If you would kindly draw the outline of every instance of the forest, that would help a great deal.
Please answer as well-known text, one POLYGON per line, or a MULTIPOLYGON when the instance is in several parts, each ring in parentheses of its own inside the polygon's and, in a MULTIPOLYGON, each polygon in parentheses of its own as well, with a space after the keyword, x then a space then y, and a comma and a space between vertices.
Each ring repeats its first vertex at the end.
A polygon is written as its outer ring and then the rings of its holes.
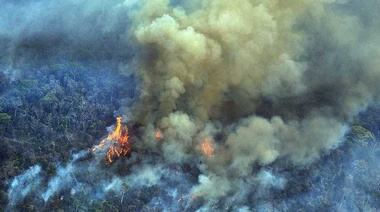
POLYGON ((95 0, 24 0, 20 1, 0 0, 0 211, 310 211, 379 211, 380 207, 380 82, 380 1, 328 0, 298 0, 290 2, 273 0, 194 0, 117 0, 113 1, 95 0))

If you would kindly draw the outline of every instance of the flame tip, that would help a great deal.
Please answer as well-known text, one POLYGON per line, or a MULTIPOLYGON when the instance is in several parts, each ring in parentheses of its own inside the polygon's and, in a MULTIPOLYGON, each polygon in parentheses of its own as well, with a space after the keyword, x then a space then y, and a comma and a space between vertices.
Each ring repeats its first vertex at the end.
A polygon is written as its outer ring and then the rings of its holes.
POLYGON ((107 159, 109 163, 113 163, 118 157, 125 156, 130 152, 131 148, 128 140, 129 138, 128 128, 127 127, 123 128, 121 122, 122 117, 118 116, 116 119, 117 121, 116 126, 113 132, 108 135, 107 138, 103 139, 99 144, 92 148, 93 153, 94 152, 98 149, 102 147, 108 142, 113 142, 109 148, 106 154, 107 159))

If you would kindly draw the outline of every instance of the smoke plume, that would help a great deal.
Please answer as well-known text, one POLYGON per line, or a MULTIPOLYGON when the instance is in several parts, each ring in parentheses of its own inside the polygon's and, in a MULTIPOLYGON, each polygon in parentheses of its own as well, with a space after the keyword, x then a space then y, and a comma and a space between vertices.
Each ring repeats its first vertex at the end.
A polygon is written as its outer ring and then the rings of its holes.
POLYGON ((6 3, 2 10, 13 10, 15 14, 5 12, 1 20, 1 42, 11 41, 4 54, 13 61, 15 53, 22 50, 22 43, 44 37, 59 38, 59 43, 42 51, 57 54, 58 50, 76 54, 83 48, 89 47, 88 55, 112 60, 126 65, 121 66, 122 71, 135 74, 141 82, 140 95, 131 106, 122 107, 117 113, 123 116, 123 122, 134 129, 131 133, 131 142, 133 151, 129 157, 118 160, 111 166, 103 166, 104 151, 95 152, 91 158, 84 153, 57 169, 57 174, 44 185, 37 184, 19 193, 17 183, 30 181, 28 176, 38 174, 33 167, 24 174, 14 179, 9 191, 10 205, 14 205, 31 190, 38 193, 45 202, 64 189, 70 188, 72 195, 79 192, 88 193, 95 198, 102 198, 111 191, 124 194, 122 202, 126 202, 139 189, 147 188, 157 191, 145 205, 170 210, 223 210, 248 211, 252 209, 260 210, 278 207, 259 199, 287 188, 287 167, 301 169, 308 167, 341 145, 355 116, 372 104, 378 103, 380 86, 380 45, 379 41, 380 24, 375 1, 358 2, 331 0, 308 0, 282 1, 240 0, 236 1, 220 0, 187 1, 149 0, 136 2, 130 1, 82 1, 60 3, 40 1, 32 2, 6 3), (19 21, 18 27, 8 28, 4 20, 19 21), (132 186, 128 191, 122 189, 123 181, 132 186), (15 18, 28 8, 27 15, 15 18), (80 177, 85 171, 90 176, 85 179, 80 177))
MULTIPOLYGON (((138 73, 142 80, 142 94, 134 112, 133 121, 146 125, 151 124, 157 126, 163 133, 164 141, 160 144, 166 163, 181 163, 190 160, 201 160, 199 182, 192 189, 190 194, 204 198, 211 204, 233 194, 233 199, 243 189, 245 181, 251 181, 259 175, 255 166, 267 166, 279 160, 298 166, 307 165, 339 146, 354 116, 378 98, 377 92, 380 73, 370 58, 376 58, 377 53, 366 48, 365 30, 358 17, 349 15, 338 9, 340 2, 324 1, 298 1, 290 3, 275 1, 217 1, 207 0, 188 5, 184 2, 174 7, 167 1, 147 1, 136 15, 132 29, 136 39, 144 48, 144 54, 140 57, 141 67, 138 73), (209 136, 216 156, 210 157, 197 150, 197 146, 209 136)), ((371 43, 372 48, 379 48, 378 43, 371 43)), ((154 134, 147 129, 148 134, 154 134)))

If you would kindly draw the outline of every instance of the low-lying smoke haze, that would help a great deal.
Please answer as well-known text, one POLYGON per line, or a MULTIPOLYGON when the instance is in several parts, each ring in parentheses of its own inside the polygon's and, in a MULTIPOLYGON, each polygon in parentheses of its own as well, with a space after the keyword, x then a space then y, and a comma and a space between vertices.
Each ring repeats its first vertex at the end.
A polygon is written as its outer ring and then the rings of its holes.
MULTIPOLYGON (((103 199, 112 192, 122 195, 121 204, 126 204, 136 198, 136 193, 147 192, 149 197, 144 203, 145 211, 154 208, 159 211, 224 211, 281 211, 307 207, 301 200, 320 195, 324 177, 317 184, 316 173, 307 172, 306 181, 313 182, 318 189, 287 197, 283 195, 293 181, 308 169, 330 169, 329 154, 343 144, 356 115, 379 102, 380 78, 380 21, 378 11, 380 5, 377 1, 311 0, 280 1, 242 0, 235 1, 221 0, 174 1, 164 0, 136 1, 103 1, 99 0, 61 1, 3 1, 0 10, 0 42, 2 63, 9 67, 26 67, 33 61, 43 61, 47 58, 60 58, 110 62, 118 65, 121 72, 136 75, 140 89, 139 96, 133 99, 133 103, 123 105, 115 113, 123 117, 122 122, 130 128, 131 154, 108 165, 104 164, 105 150, 89 153, 87 149, 73 155, 69 162, 58 167, 54 177, 42 176, 41 166, 37 164, 10 181, 8 192, 10 212, 26 195, 34 194, 36 204, 47 204, 53 196, 69 192, 72 196, 85 194, 94 199, 103 199), (124 190, 126 182, 130 188, 124 190), (269 201, 272 194, 274 203, 269 201)), ((337 210, 353 210, 366 207, 345 201, 353 196, 347 196, 340 205, 329 205, 337 210)), ((350 158, 341 165, 341 174, 359 176, 355 168, 344 165, 350 158)), ((366 208, 377 208, 376 200, 368 198, 366 208)), ((344 187, 351 185, 348 178, 337 182, 344 187)), ((372 158, 369 167, 377 168, 372 158)), ((100 138, 93 141, 95 146, 100 138)), ((365 147, 357 148, 370 151, 365 147)))

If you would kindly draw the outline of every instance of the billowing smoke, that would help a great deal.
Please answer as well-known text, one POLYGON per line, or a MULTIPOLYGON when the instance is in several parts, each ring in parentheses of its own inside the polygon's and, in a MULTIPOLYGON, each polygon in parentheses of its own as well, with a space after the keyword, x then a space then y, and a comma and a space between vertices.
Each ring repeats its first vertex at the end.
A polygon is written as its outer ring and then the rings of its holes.
MULTIPOLYGON (((374 1, 359 3, 351 1, 317 0, 276 1, 244 0, 234 1, 222 0, 184 1, 151 0, 135 2, 85 1, 63 3, 39 1, 37 5, 33 2, 5 3, 6 8, 14 8, 15 14, 6 19, 14 18, 27 8, 34 12, 29 12, 19 20, 20 24, 11 30, 2 30, 1 38, 6 41, 12 40, 6 51, 7 56, 14 55, 28 39, 60 37, 60 42, 47 52, 63 51, 72 53, 77 56, 81 49, 89 47, 87 56, 93 56, 128 65, 120 66, 123 71, 134 73, 141 81, 141 93, 132 106, 122 107, 117 113, 123 116, 123 122, 132 128, 131 135, 132 153, 110 165, 102 165, 105 151, 92 153, 82 152, 82 156, 75 155, 69 163, 58 168, 55 176, 42 185, 38 182, 26 190, 18 187, 18 183, 28 182, 31 175, 38 175, 40 168, 33 167, 24 174, 14 179, 9 190, 10 206, 14 205, 28 193, 39 193, 44 202, 69 188, 71 196, 81 192, 95 199, 102 199, 112 191, 122 195, 121 204, 132 200, 136 192, 149 192, 151 196, 143 204, 145 209, 154 208, 172 210, 232 210, 241 211, 273 209, 286 205, 287 199, 275 200, 276 204, 268 200, 272 193, 279 196, 294 175, 288 173, 289 166, 298 171, 310 166, 319 167, 314 163, 341 145, 355 116, 379 100, 380 61, 379 20, 375 9, 380 4, 374 1), (42 9, 41 5, 49 5, 52 9, 42 9), (73 18, 73 8, 79 15, 73 18), (132 58, 129 51, 133 51, 136 57, 132 58), (67 41, 70 47, 63 47, 67 41), (50 15, 54 10, 58 15, 50 15)), ((295 207, 291 199, 288 207, 295 207)), ((343 205, 349 210, 355 206, 343 205)))
MULTIPOLYGON (((143 83, 141 99, 137 104, 133 121, 157 126, 163 133, 164 141, 159 145, 167 163, 180 163, 197 158, 203 162, 199 167, 201 173, 198 184, 191 189, 192 195, 200 196, 212 203, 232 194, 233 198, 244 189, 244 184, 257 176, 256 165, 266 166, 280 160, 296 165, 307 165, 339 146, 352 118, 377 98, 378 84, 380 73, 369 58, 376 58, 378 54, 367 49, 364 29, 358 17, 348 15, 335 8, 341 5, 328 1, 297 1, 290 4, 276 1, 213 1, 209 0, 173 8, 168 1, 148 1, 137 15, 132 29, 138 42, 142 44, 146 51, 140 59, 142 63, 139 74, 143 83), (215 156, 209 158, 197 150, 197 146, 211 136, 215 156)), ((372 48, 380 48, 376 42, 372 48)), ((154 132, 144 131, 150 135, 154 132)))

